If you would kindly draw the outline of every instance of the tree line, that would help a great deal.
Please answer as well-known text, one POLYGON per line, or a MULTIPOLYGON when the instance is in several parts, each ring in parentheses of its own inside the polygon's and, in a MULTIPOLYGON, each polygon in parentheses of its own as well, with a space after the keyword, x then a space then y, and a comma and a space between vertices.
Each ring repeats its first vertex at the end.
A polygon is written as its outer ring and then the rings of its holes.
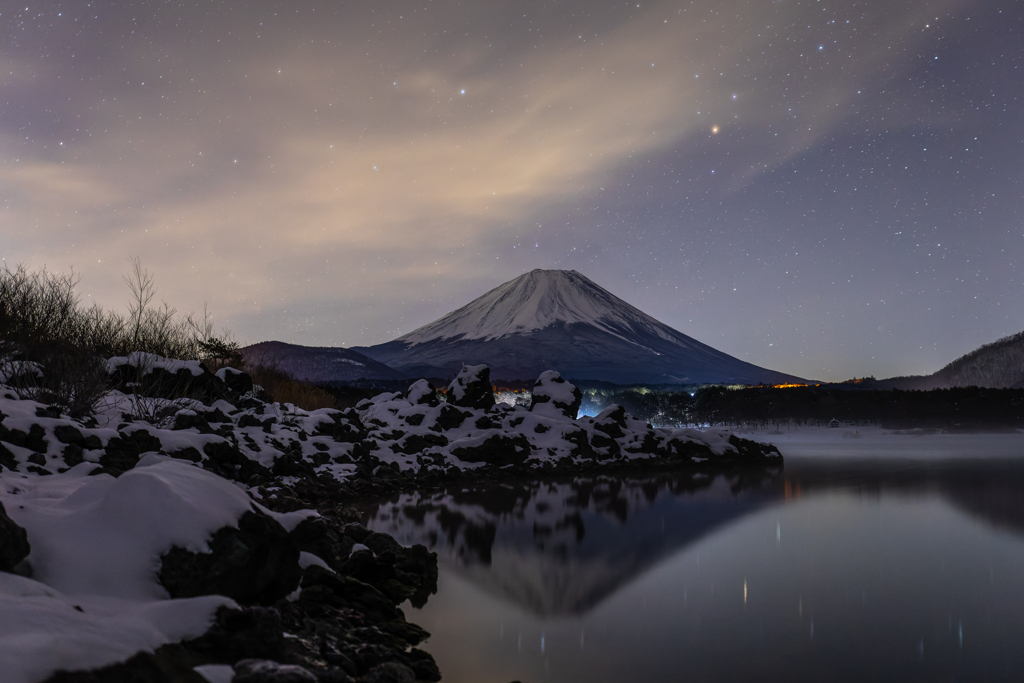
POLYGON ((676 426, 710 424, 738 427, 763 428, 786 425, 827 425, 834 419, 846 424, 863 425, 873 424, 888 427, 986 428, 1024 426, 1024 390, 965 387, 919 391, 853 389, 825 385, 791 388, 706 386, 690 390, 631 388, 585 390, 583 410, 594 414, 613 402, 622 405, 633 415, 659 425, 676 426))

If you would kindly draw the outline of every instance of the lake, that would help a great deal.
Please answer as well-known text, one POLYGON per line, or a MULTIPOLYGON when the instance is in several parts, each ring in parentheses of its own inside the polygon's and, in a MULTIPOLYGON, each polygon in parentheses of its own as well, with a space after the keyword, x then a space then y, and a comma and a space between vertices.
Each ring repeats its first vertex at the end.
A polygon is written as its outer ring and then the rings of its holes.
POLYGON ((599 476, 483 487, 457 486, 432 494, 403 494, 370 509, 366 523, 406 544, 422 543, 439 553, 439 590, 421 610, 404 604, 407 617, 432 633, 426 644, 448 682, 817 680, 822 681, 1024 681, 1024 439, 1021 435, 894 433, 872 428, 743 435, 778 444, 787 459, 784 468, 736 471, 712 476, 681 472, 621 477, 599 476))

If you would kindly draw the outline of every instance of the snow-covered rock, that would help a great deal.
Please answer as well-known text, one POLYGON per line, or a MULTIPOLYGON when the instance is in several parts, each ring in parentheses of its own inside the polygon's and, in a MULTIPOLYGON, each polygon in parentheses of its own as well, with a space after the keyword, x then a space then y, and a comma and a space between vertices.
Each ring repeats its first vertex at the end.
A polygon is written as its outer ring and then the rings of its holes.
POLYGON ((425 379, 420 379, 411 385, 407 393, 407 397, 412 403, 434 406, 438 405, 437 391, 435 387, 425 379))
POLYGON ((107 374, 113 374, 124 365, 139 370, 143 375, 162 370, 174 375, 183 369, 196 378, 207 372, 198 360, 187 361, 168 359, 154 354, 143 352, 135 352, 125 356, 111 357, 107 362, 107 374))
POLYGON ((0 477, 0 497, 14 521, 26 530, 33 548, 27 559, 33 578, 0 573, 0 658, 6 682, 33 683, 62 668, 89 668, 121 661, 140 650, 151 650, 163 644, 201 635, 209 626, 218 607, 235 604, 221 595, 170 601, 154 570, 161 555, 176 545, 204 549, 210 532, 231 525, 252 506, 250 498, 228 481, 186 463, 151 455, 118 479, 108 475, 88 476, 98 465, 84 462, 61 474, 44 477, 6 472, 0 477))
POLYGON ((439 402, 433 386, 420 379, 405 392, 384 393, 360 403, 356 409, 304 411, 292 405, 264 403, 249 395, 236 406, 220 398, 210 406, 197 399, 149 399, 150 414, 173 409, 168 420, 146 420, 135 395, 112 391, 89 427, 41 404, 11 396, 0 403, 0 466, 23 473, 59 473, 83 462, 95 463, 114 476, 130 470, 149 452, 189 462, 255 489, 262 486, 273 496, 273 486, 289 477, 325 477, 342 482, 354 477, 417 476, 421 475, 460 476, 465 470, 513 466, 526 470, 597 465, 606 461, 674 460, 686 463, 694 458, 752 463, 778 454, 774 448, 742 441, 725 432, 653 428, 613 405, 597 416, 573 419, 579 404, 579 390, 554 372, 544 372, 535 384, 532 407, 494 402, 485 366, 466 366, 448 388, 447 402, 439 402))
POLYGON ((495 403, 492 387, 490 383, 490 369, 485 365, 464 366, 447 389, 448 395, 448 402, 460 407, 479 409, 486 409, 492 407, 495 403))
MULTIPOLYGON (((3 682, 38 683, 57 671, 122 667, 113 677, 124 677, 132 665, 149 666, 162 645, 202 636, 240 653, 216 638, 244 638, 245 623, 263 619, 260 633, 272 640, 285 638, 278 612, 245 606, 286 602, 286 595, 313 605, 328 600, 339 610, 360 606, 361 643, 368 637, 384 658, 395 658, 435 681, 437 669, 428 655, 403 660, 403 653, 426 635, 410 624, 398 636, 375 631, 375 623, 405 619, 396 604, 414 596, 420 605, 436 587, 436 560, 425 548, 403 548, 389 538, 354 525, 345 526, 305 509, 291 486, 314 485, 319 477, 336 485, 353 477, 359 465, 369 473, 367 431, 356 411, 304 411, 219 387, 211 399, 151 397, 140 409, 139 395, 111 389, 94 414, 77 420, 0 384, 0 669, 3 682), (300 587, 300 580, 314 572, 346 572, 334 583, 314 577, 300 587), (351 550, 357 540, 373 549, 353 560, 351 550), (272 512, 259 500, 291 512, 272 512)), ((321 644, 323 655, 353 657, 352 646, 335 640, 321 644)), ((188 366, 158 360, 155 372, 193 375, 188 366)), ((248 657, 263 653, 259 641, 245 647, 248 657)), ((114 362, 112 369, 128 368, 139 377, 136 365, 114 362)), ((204 371, 209 381, 224 384, 232 375, 217 378, 204 371)), ((231 669, 207 669, 207 674, 227 676, 231 669)), ((422 408, 432 408, 426 391, 422 408)), ((153 359, 140 357, 144 370, 153 359)), ((360 676, 372 665, 360 663, 360 676)))
POLYGON ((224 382, 229 389, 239 394, 246 394, 252 391, 254 387, 252 379, 247 373, 230 367, 225 367, 218 370, 214 375, 219 379, 224 382))
POLYGON ((533 389, 531 402, 530 411, 556 420, 565 419, 575 420, 582 402, 582 392, 574 385, 564 380, 558 372, 552 371, 546 371, 539 376, 533 389))

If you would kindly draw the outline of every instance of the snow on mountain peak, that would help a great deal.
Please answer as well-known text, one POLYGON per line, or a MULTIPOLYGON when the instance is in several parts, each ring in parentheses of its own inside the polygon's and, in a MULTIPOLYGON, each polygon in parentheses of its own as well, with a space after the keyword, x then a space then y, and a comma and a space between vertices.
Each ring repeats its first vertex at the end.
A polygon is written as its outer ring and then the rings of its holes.
POLYGON ((576 271, 535 269, 499 286, 463 307, 398 339, 409 344, 416 344, 439 339, 489 340, 542 329, 557 323, 582 323, 591 325, 620 336, 625 329, 650 332, 667 339, 675 339, 674 331, 613 295, 576 271))

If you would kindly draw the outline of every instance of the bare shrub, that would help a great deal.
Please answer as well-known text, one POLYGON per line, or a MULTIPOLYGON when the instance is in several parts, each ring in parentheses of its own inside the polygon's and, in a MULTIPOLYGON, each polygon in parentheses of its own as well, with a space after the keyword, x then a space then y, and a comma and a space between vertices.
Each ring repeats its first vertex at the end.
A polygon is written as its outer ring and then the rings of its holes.
POLYGON ((140 351, 170 358, 189 360, 199 359, 202 352, 201 344, 213 335, 207 315, 201 323, 196 322, 193 314, 178 316, 178 311, 163 301, 159 307, 153 305, 157 291, 152 274, 142 266, 139 258, 130 259, 131 271, 122 278, 129 289, 131 297, 119 342, 120 347, 116 349, 117 355, 127 355, 133 352, 140 351))
MULTIPOLYGON (((202 360, 217 367, 238 362, 237 343, 230 341, 228 332, 219 337, 213 333, 210 316, 205 312, 201 322, 192 315, 181 316, 165 302, 159 307, 153 305, 157 292, 153 277, 135 258, 124 280, 131 294, 127 315, 103 309, 96 304, 83 308, 76 290, 81 277, 75 272, 53 273, 44 268, 31 273, 22 264, 12 268, 5 264, 0 269, 0 363, 33 362, 41 365, 42 377, 32 373, 9 376, 5 381, 23 396, 53 405, 76 417, 90 414, 109 387, 103 359, 140 352, 184 360, 202 360)), ((164 396, 183 397, 186 388, 165 387, 164 396)), ((148 380, 142 372, 136 385, 143 388, 148 380)), ((142 411, 157 419, 165 419, 146 407, 142 411)), ((154 396, 154 387, 141 392, 144 398, 154 396)))
POLYGON ((102 359, 92 354, 84 353, 75 347, 51 346, 37 353, 35 357, 42 368, 42 377, 34 384, 15 386, 18 393, 24 397, 60 408, 61 412, 75 418, 82 418, 92 413, 109 388, 105 365, 102 359))

